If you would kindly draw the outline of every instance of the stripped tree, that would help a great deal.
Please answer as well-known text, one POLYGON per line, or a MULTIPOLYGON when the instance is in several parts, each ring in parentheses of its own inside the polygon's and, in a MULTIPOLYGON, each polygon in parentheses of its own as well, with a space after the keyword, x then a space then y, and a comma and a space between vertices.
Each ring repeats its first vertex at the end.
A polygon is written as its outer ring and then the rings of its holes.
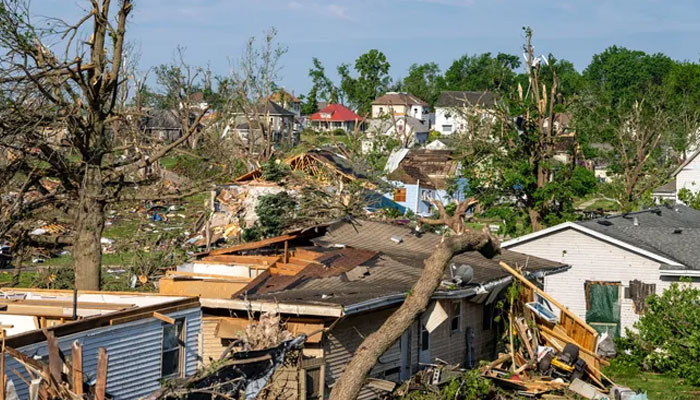
POLYGON ((445 225, 451 230, 442 239, 430 257, 425 260, 423 272, 406 297, 404 302, 382 325, 379 329, 365 338, 346 367, 343 373, 332 388, 330 400, 351 400, 356 399, 370 371, 384 352, 391 346, 428 306, 431 296, 439 286, 448 263, 454 256, 467 251, 478 251, 488 258, 492 257, 499 252, 499 242, 486 230, 479 232, 466 227, 465 216, 470 207, 476 204, 476 199, 470 198, 460 203, 451 217, 440 203, 434 203, 438 208, 440 215, 438 219, 420 219, 421 224, 445 225))
MULTIPOLYGON (((88 12, 73 25, 51 19, 46 29, 33 24, 27 0, 0 0, 0 112, 0 144, 4 154, 11 154, 20 161, 18 174, 26 183, 24 191, 37 189, 42 195, 38 202, 49 200, 55 205, 65 205, 74 222, 72 238, 76 288, 81 289, 99 289, 102 256, 100 240, 104 227, 106 206, 123 198, 140 199, 141 193, 136 190, 158 179, 151 168, 170 151, 188 140, 202 120, 206 110, 200 110, 183 126, 181 138, 168 143, 144 142, 139 122, 144 114, 139 110, 125 107, 120 100, 130 77, 125 72, 127 18, 132 10, 132 0, 120 0, 115 7, 110 0, 93 0, 89 2, 88 12), (59 183, 49 191, 40 184, 47 177, 59 183)), ((10 217, 21 215, 28 205, 19 195, 10 217)))

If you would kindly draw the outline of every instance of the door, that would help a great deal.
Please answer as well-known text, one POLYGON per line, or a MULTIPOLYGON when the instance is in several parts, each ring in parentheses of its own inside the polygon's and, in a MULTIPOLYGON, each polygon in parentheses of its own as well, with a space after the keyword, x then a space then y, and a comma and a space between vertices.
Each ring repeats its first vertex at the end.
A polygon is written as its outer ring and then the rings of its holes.
POLYGON ((620 282, 585 281, 586 310, 586 322, 597 331, 600 333, 608 332, 612 337, 620 337, 620 282))

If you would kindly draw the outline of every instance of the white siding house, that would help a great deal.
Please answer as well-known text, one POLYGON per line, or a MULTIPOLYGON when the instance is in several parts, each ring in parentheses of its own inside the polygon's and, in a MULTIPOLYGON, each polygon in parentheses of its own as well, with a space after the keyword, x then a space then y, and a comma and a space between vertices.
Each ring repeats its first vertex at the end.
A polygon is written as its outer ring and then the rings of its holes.
POLYGON ((492 118, 490 111, 495 105, 496 96, 490 92, 450 91, 446 91, 441 93, 435 105, 435 130, 439 132, 443 135, 451 135, 455 133, 464 132, 468 127, 468 122, 467 113, 473 112, 482 118, 492 118))
POLYGON ((671 180, 666 184, 655 189, 652 196, 660 202, 668 200, 674 202, 678 202, 678 192, 685 188, 690 190, 691 192, 696 193, 700 190, 700 156, 700 149, 688 157, 685 162, 680 165, 671 175, 671 180))
POLYGON ((599 284, 618 285, 619 319, 619 330, 623 335, 626 328, 633 328, 633 324, 639 319, 641 311, 637 311, 629 289, 632 281, 640 281, 644 284, 653 285, 653 292, 660 294, 681 276, 697 280, 700 275, 699 265, 667 255, 669 250, 681 252, 684 247, 692 248, 698 237, 700 213, 684 207, 680 211, 683 215, 676 219, 667 219, 664 214, 679 213, 675 210, 662 208, 661 215, 652 214, 657 211, 641 212, 636 215, 620 216, 578 223, 568 222, 502 243, 503 248, 564 263, 572 267, 565 272, 544 277, 544 290, 585 320, 590 297, 587 301, 586 282, 599 284), (678 220, 687 217, 688 225, 676 228, 678 220), (656 249, 649 243, 655 243, 665 248, 665 252, 656 249), (668 240, 680 241, 676 245, 666 246, 668 240), (657 218, 665 221, 661 225, 653 221, 657 218), (599 221, 606 221, 603 226, 599 221))

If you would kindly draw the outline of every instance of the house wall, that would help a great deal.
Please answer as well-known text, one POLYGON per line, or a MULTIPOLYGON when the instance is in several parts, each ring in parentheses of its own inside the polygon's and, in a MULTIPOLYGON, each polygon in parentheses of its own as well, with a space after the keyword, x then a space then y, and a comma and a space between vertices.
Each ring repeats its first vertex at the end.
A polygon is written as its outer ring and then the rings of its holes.
POLYGON ((619 281, 623 287, 620 291, 621 319, 621 331, 624 335, 625 328, 631 328, 640 317, 635 312, 632 300, 624 298, 624 287, 628 287, 631 280, 639 280, 648 284, 656 284, 656 293, 660 294, 671 285, 671 281, 660 277, 660 264, 661 263, 570 228, 522 243, 509 246, 507 249, 571 265, 570 269, 564 272, 546 276, 544 282, 544 290, 580 317, 585 319, 586 309, 584 286, 585 281, 619 281))
MULTIPOLYGON (((466 337, 469 328, 473 328, 474 338, 472 343, 475 357, 475 365, 481 360, 491 359, 496 339, 495 329, 483 330, 483 305, 461 300, 456 300, 462 302, 460 330, 452 332, 450 328, 450 317, 438 326, 430 335, 430 360, 435 363, 437 358, 452 364, 465 365, 466 351, 466 337)), ((376 331, 395 309, 385 310, 348 317, 340 322, 327 334, 324 344, 326 364, 326 385, 332 385, 340 376, 365 337, 376 331)), ((399 372, 401 365, 400 339, 380 357, 379 361, 369 374, 370 377, 400 382, 399 372)), ((414 322, 409 329, 410 333, 410 368, 412 374, 419 369, 419 329, 418 322, 414 322)), ((357 398, 363 400, 377 398, 381 393, 365 387, 357 398)), ((443 300, 446 311, 450 312, 449 304, 452 300, 443 300)), ((324 393, 329 394, 328 388, 324 393)))
MULTIPOLYGON (((383 194, 384 197, 392 201, 394 205, 399 206, 397 208, 403 212, 407 209, 420 216, 429 216, 433 214, 432 207, 429 201, 423 200, 424 196, 435 199, 445 204, 453 200, 444 189, 433 189, 421 187, 417 184, 408 184, 398 181, 389 181, 394 188, 406 188, 406 201, 402 202, 394 202, 393 190, 383 194)), ((463 194, 458 194, 458 201, 463 200, 463 194)))
POLYGON ((676 179, 676 194, 683 188, 687 188, 694 192, 698 192, 700 189, 700 156, 696 157, 677 174, 676 179))
MULTIPOLYGON (((71 353, 71 345, 75 339, 83 345, 83 369, 86 380, 94 379, 96 373, 98 349, 104 347, 108 354, 107 392, 114 399, 134 399, 148 395, 160 388, 162 355, 162 329, 164 322, 154 318, 147 318, 113 326, 98 328, 58 338, 60 350, 68 357, 71 353)), ((165 314, 172 318, 185 318, 185 360, 184 369, 187 376, 194 374, 198 365, 198 345, 201 328, 201 311, 198 307, 165 314)), ((6 359, 6 370, 16 389, 19 399, 28 399, 28 386, 12 371, 19 371, 25 380, 30 380, 24 367, 9 355, 6 359)), ((20 347, 20 351, 29 356, 48 357, 46 341, 20 347)))
POLYGON ((435 107, 435 124, 434 129, 444 135, 450 135, 466 127, 466 120, 459 115, 452 107, 435 107), (445 128, 445 125, 451 125, 449 129, 445 128))

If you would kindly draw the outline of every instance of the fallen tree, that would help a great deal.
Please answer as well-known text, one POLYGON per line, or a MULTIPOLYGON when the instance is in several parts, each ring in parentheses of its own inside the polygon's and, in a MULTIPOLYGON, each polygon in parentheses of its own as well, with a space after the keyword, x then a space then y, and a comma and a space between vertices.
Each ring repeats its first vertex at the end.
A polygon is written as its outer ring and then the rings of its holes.
POLYGON ((368 374, 379 358, 403 333, 426 308, 434 291, 439 287, 447 265, 455 255, 468 251, 478 251, 490 258, 499 252, 499 242, 486 230, 479 232, 466 227, 463 220, 469 208, 477 202, 473 197, 459 204, 454 214, 450 217, 441 204, 435 203, 440 215, 439 219, 421 219, 420 222, 427 224, 445 224, 450 228, 431 256, 425 260, 422 274, 407 296, 404 302, 384 323, 378 330, 365 338, 343 373, 333 387, 330 396, 330 400, 349 400, 356 399, 368 374))

